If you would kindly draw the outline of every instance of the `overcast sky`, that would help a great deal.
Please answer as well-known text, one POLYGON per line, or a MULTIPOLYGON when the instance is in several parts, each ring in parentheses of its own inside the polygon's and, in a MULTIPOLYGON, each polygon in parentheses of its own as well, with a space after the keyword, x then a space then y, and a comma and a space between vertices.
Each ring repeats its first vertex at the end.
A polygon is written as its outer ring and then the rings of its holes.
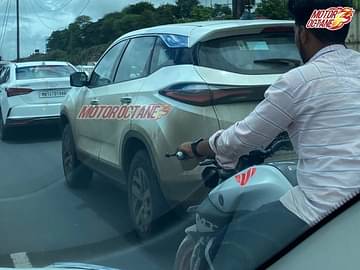
MULTIPOLYGON (((30 55, 36 48, 43 52, 45 51, 46 40, 52 31, 66 28, 69 23, 73 22, 76 17, 80 15, 88 15, 95 21, 110 12, 119 11, 126 6, 141 1, 137 0, 19 0, 20 4, 20 14, 21 58, 30 55)), ((0 0, 0 55, 5 59, 16 59, 16 11, 15 6, 16 0, 4 0, 0 0), (10 1, 10 14, 5 33, 5 38, 2 43, 1 40, 7 2, 10 1)), ((176 0, 147 0, 156 6, 167 3, 174 3, 176 0)), ((206 4, 213 2, 226 3, 231 2, 231 0, 201 0, 201 3, 206 4)))
MULTIPOLYGON (((20 4, 20 17, 21 55, 22 57, 30 55, 36 49, 40 49, 41 53, 45 51, 46 40, 52 31, 66 28, 78 15, 89 15, 94 21, 100 18, 105 14, 116 11, 119 11, 126 6, 141 1, 133 0, 19 0, 20 4)), ((10 9, 10 13, 4 39, 2 46, 0 40, 0 54, 5 59, 14 59, 16 56, 16 17, 15 0, 8 0, 11 2, 10 9)), ((0 39, 2 32, 7 0, 0 0, 0 39)), ((157 5, 168 1, 160 0, 153 0, 152 3, 157 5)), ((170 0, 167 2, 173 2, 170 0)))

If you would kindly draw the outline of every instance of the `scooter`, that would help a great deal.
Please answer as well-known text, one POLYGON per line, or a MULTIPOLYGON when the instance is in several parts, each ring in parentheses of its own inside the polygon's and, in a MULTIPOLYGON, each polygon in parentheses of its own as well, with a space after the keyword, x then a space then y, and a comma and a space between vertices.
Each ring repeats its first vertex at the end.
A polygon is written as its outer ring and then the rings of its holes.
MULTIPOLYGON (((186 236, 178 247, 174 267, 175 270, 190 270, 213 269, 211 260, 210 251, 214 244, 215 236, 228 225, 235 213, 241 213, 255 210, 263 205, 277 200, 293 186, 297 185, 296 176, 296 162, 289 161, 281 162, 275 162, 263 164, 265 160, 270 157, 276 152, 280 150, 288 150, 292 148, 289 139, 276 139, 264 150, 256 150, 251 152, 247 155, 240 157, 236 169, 230 170, 225 170, 218 165, 215 160, 205 160, 198 165, 206 167, 202 173, 202 178, 206 186, 212 189, 204 200, 199 205, 189 207, 187 212, 195 216, 195 224, 189 227, 185 230, 186 236)), ((184 153, 178 152, 174 155, 180 160, 186 159, 184 153)))

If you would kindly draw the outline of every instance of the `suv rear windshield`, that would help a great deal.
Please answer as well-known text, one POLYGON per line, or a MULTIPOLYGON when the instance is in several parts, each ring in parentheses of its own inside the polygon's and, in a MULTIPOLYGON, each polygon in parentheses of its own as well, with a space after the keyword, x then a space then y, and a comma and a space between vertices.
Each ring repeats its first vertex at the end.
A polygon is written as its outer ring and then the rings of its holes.
POLYGON ((38 79, 47 78, 68 77, 73 73, 76 71, 71 67, 67 65, 40 65, 38 66, 34 66, 20 67, 16 68, 16 79, 19 80, 38 79))
POLYGON ((212 40, 200 43, 198 54, 198 64, 202 66, 242 74, 280 74, 286 72, 295 67, 301 64, 301 58, 294 42, 294 37, 293 33, 263 33, 265 34, 235 36, 212 40))

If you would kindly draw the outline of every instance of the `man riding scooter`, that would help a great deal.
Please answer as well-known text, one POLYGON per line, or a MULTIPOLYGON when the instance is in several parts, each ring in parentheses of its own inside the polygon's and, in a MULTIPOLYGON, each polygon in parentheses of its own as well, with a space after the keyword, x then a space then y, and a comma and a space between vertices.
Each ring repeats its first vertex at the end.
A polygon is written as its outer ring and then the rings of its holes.
POLYGON ((347 48, 344 44, 350 27, 352 1, 343 0, 289 0, 289 10, 295 19, 295 41, 304 64, 284 74, 266 91, 264 99, 249 116, 226 129, 218 131, 207 140, 184 143, 177 148, 191 158, 201 160, 212 157, 224 168, 230 169, 235 167, 239 157, 253 150, 266 147, 280 132, 287 131, 299 159, 297 172, 298 184, 282 197, 279 201, 265 205, 247 215, 235 216, 224 235, 219 236, 220 247, 214 252, 213 265, 214 269, 254 269, 260 265, 306 230, 321 220, 360 190, 360 113, 360 54, 347 48), (317 22, 322 18, 320 14, 338 14, 331 25, 317 22), (314 10, 319 17, 315 20, 311 21, 314 10), (340 7, 350 7, 345 10, 340 7))

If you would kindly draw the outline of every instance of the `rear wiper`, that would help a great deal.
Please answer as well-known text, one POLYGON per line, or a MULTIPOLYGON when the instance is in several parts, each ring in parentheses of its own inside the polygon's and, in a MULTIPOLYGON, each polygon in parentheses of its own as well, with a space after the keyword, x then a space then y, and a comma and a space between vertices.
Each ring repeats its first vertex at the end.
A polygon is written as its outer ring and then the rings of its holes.
POLYGON ((279 64, 283 64, 296 66, 296 67, 301 65, 301 61, 297 59, 285 58, 270 58, 266 59, 254 60, 254 63, 268 63, 273 64, 271 63, 279 64))

